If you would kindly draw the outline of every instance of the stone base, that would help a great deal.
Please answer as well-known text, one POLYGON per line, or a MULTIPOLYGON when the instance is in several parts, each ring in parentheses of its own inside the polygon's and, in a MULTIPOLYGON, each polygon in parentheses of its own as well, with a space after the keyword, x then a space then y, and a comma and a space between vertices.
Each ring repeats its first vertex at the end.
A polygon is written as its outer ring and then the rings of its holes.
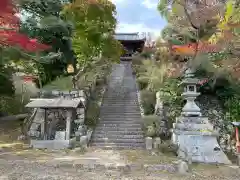
POLYGON ((76 139, 72 138, 74 139, 68 140, 31 140, 30 142, 30 146, 37 149, 42 149, 57 150, 70 148, 74 146, 76 139))
POLYGON ((184 159, 191 158, 193 163, 194 162, 206 163, 223 164, 231 164, 231 163, 225 154, 222 150, 217 141, 216 136, 209 135, 205 135, 199 134, 201 135, 178 135, 178 143, 179 147, 178 154, 179 157, 184 159))
POLYGON ((180 158, 188 160, 190 157, 192 160, 192 162, 210 163, 227 164, 231 164, 227 157, 222 150, 217 141, 218 132, 214 131, 212 124, 208 122, 208 119, 203 117, 187 117, 181 116, 177 118, 176 123, 173 123, 172 139, 172 143, 178 146, 178 155, 180 158))

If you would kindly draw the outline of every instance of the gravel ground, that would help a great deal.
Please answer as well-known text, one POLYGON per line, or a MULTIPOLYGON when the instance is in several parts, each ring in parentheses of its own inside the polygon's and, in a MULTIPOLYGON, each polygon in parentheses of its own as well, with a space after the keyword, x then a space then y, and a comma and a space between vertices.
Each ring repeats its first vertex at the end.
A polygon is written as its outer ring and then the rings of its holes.
POLYGON ((117 171, 90 171, 72 168, 58 168, 44 164, 32 162, 20 161, 15 162, 5 161, 0 161, 0 170, 1 174, 0 179, 3 180, 118 180, 116 179, 123 180, 181 180, 203 180, 201 179, 210 180, 239 180, 239 173, 234 176, 230 177, 226 177, 222 176, 222 172, 219 176, 213 175, 205 176, 200 174, 196 175, 192 175, 192 174, 181 176, 177 174, 162 173, 158 172, 154 173, 145 173, 141 171, 136 172, 132 172, 129 174, 123 174, 117 171))
MULTIPOLYGON (((66 166, 61 159, 56 161, 57 157, 64 157, 64 155, 60 153, 49 153, 46 157, 42 154, 38 156, 35 150, 32 156, 21 155, 12 153, 5 153, 0 154, 0 180, 204 180, 239 180, 240 174, 239 168, 229 167, 224 166, 202 165, 194 165, 192 168, 192 172, 186 175, 182 175, 175 173, 169 173, 161 171, 147 171, 136 169, 129 172, 118 170, 94 170, 78 167, 80 166, 72 166, 72 160, 66 166)), ((111 161, 118 159, 119 158, 114 156, 109 153, 109 156, 112 156, 111 161)), ((99 152, 104 160, 107 153, 99 152)), ((94 154, 88 153, 88 155, 96 156, 96 150, 94 154)), ((78 157, 85 157, 85 155, 78 155, 78 157)), ((66 157, 70 157, 69 155, 66 157)))

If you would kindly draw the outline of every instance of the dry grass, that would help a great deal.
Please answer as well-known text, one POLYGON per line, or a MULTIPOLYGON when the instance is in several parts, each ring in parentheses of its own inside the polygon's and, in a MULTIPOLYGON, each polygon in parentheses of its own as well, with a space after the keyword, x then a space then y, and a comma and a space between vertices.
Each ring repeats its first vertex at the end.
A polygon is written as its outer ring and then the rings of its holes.
POLYGON ((23 148, 24 146, 24 142, 20 141, 17 140, 19 135, 21 135, 21 122, 19 121, 11 121, 7 122, 1 122, 0 127, 0 148, 6 151, 18 151, 18 150, 23 148))
POLYGON ((174 156, 170 154, 164 154, 158 151, 154 152, 149 152, 145 150, 122 150, 124 151, 120 151, 121 155, 125 156, 127 161, 138 164, 165 164, 163 163, 167 164, 172 163, 178 159, 174 156))

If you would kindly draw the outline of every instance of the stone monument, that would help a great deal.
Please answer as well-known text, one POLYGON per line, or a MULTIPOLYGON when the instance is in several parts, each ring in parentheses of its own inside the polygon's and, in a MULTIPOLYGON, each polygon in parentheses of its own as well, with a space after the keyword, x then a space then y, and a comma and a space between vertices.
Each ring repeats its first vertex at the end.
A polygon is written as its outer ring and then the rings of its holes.
POLYGON ((168 124, 166 116, 166 108, 165 110, 166 106, 164 109, 164 104, 162 98, 164 96, 164 92, 159 91, 159 92, 156 93, 156 100, 155 111, 155 115, 157 115, 159 119, 157 133, 157 135, 161 137, 161 139, 164 135, 166 139, 167 138, 169 134, 168 128, 168 124))
POLYGON ((190 157, 192 158, 192 162, 211 163, 232 164, 222 150, 217 141, 218 132, 215 131, 212 124, 209 123, 207 117, 202 117, 201 111, 194 101, 196 97, 200 95, 197 91, 197 85, 198 79, 194 78, 194 72, 189 69, 187 69, 184 76, 184 80, 182 81, 182 85, 185 85, 184 91, 181 95, 186 99, 186 103, 182 110, 181 116, 176 119, 176 123, 173 124, 172 143, 178 146, 178 154, 179 158, 186 159, 190 157))
POLYGON ((161 99, 161 94, 162 94, 160 91, 156 93, 156 101, 155 110, 155 114, 161 116, 163 113, 163 103, 161 99))

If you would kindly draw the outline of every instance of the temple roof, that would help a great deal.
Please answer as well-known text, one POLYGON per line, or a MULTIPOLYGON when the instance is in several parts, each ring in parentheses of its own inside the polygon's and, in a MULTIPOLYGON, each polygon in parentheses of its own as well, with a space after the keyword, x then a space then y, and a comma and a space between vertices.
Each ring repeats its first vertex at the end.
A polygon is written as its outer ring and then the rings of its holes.
POLYGON ((83 106, 83 104, 81 100, 81 98, 68 99, 62 98, 56 98, 52 99, 43 99, 35 100, 31 102, 30 102, 24 107, 31 108, 76 108, 80 106, 80 105, 83 106))
POLYGON ((144 36, 139 35, 139 33, 116 33, 114 36, 114 37, 116 40, 125 41, 145 41, 146 37, 144 36))

